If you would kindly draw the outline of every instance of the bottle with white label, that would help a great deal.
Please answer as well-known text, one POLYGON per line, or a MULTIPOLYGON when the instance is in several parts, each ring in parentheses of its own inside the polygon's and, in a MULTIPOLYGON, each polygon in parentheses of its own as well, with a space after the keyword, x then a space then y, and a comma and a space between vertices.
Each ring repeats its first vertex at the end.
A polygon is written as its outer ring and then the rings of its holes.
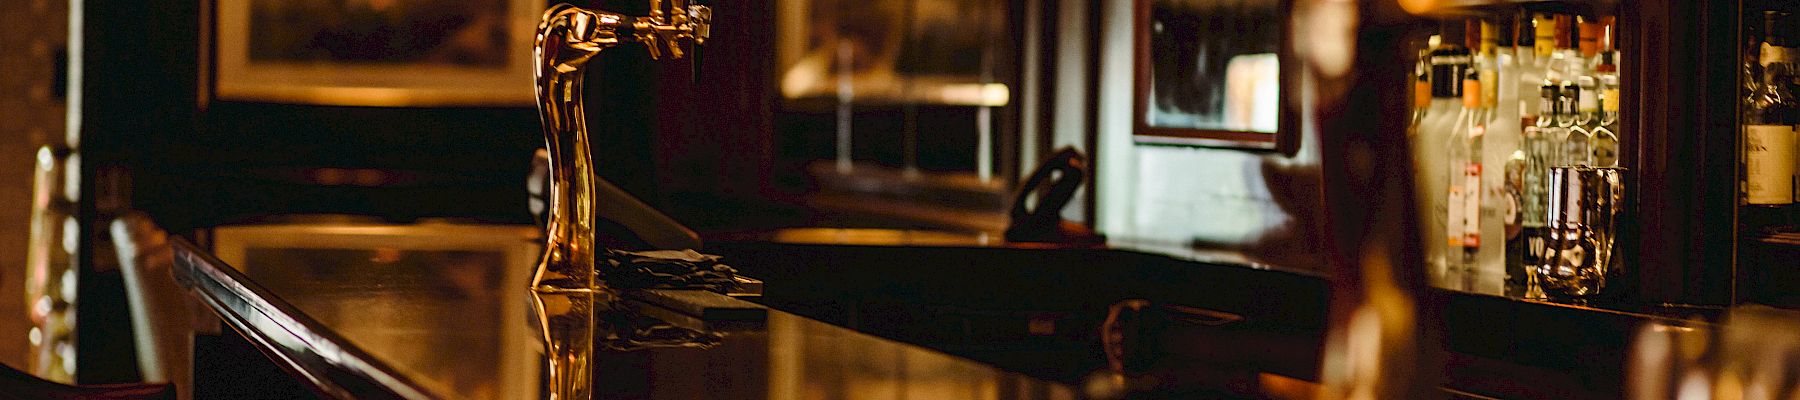
POLYGON ((1522 135, 1519 85, 1513 82, 1519 68, 1513 41, 1513 20, 1503 15, 1492 21, 1482 21, 1483 52, 1491 52, 1495 67, 1480 71, 1484 106, 1490 115, 1481 150, 1483 167, 1481 175, 1482 196, 1481 201, 1480 235, 1484 240, 1477 258, 1475 284, 1469 290, 1479 293, 1504 294, 1507 275, 1507 244, 1510 232, 1517 232, 1515 190, 1507 179, 1506 165, 1511 156, 1519 150, 1522 135))
POLYGON ((1478 256, 1482 247, 1481 210, 1483 186, 1482 175, 1482 143, 1492 114, 1483 99, 1483 91, 1478 72, 1472 70, 1466 74, 1462 84, 1464 109, 1448 142, 1448 169, 1446 243, 1449 249, 1446 254, 1452 276, 1462 278, 1453 282, 1458 289, 1469 289, 1478 267, 1478 256))
MULTIPOLYGON (((1470 52, 1463 44, 1463 26, 1458 23, 1454 25, 1447 25, 1440 36, 1434 36, 1428 58, 1431 92, 1428 110, 1411 141, 1415 171, 1444 171, 1446 159, 1443 150, 1464 111, 1461 99, 1463 93, 1462 78, 1471 66, 1470 52)), ((1447 203, 1444 194, 1448 186, 1444 174, 1420 173, 1417 194, 1423 219, 1426 258, 1434 281, 1441 282, 1450 275, 1452 261, 1458 258, 1451 256, 1444 240, 1447 230, 1447 203)))
POLYGON ((1778 222, 1780 214, 1795 201, 1796 123, 1800 123, 1800 106, 1787 91, 1786 78, 1793 76, 1793 51, 1774 27, 1786 14, 1772 12, 1764 14, 1764 24, 1768 29, 1760 47, 1759 62, 1762 67, 1762 75, 1744 103, 1744 136, 1742 140, 1742 168, 1745 174, 1742 183, 1742 204, 1747 205, 1744 216, 1752 222, 1778 222))
POLYGON ((1790 48, 1770 45, 1767 41, 1762 47, 1760 61, 1763 65, 1761 80, 1746 101, 1743 123, 1742 153, 1743 159, 1742 203, 1752 207, 1747 213, 1779 215, 1782 209, 1794 203, 1794 178, 1796 166, 1796 137, 1795 124, 1800 118, 1800 107, 1782 81, 1793 67, 1790 48))

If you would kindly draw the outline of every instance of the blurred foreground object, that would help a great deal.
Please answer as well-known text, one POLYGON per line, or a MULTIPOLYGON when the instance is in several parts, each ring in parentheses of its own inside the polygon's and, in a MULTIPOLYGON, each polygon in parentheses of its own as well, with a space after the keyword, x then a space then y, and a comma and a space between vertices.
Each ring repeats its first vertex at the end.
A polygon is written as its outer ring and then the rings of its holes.
POLYGON ((77 190, 70 190, 78 185, 69 175, 80 169, 70 167, 80 161, 67 148, 46 146, 38 149, 35 166, 29 241, 24 285, 25 301, 32 327, 28 335, 31 347, 25 368, 32 374, 54 382, 73 383, 75 371, 73 325, 76 289, 74 272, 71 268, 78 245, 78 224, 75 219, 77 190))
POLYGON ((1633 345, 1627 370, 1629 382, 1628 393, 1631 399, 1701 399, 1764 400, 1800 398, 1800 382, 1794 378, 1800 371, 1800 313, 1756 305, 1734 308, 1725 318, 1722 325, 1663 323, 1648 324, 1640 329, 1633 345))

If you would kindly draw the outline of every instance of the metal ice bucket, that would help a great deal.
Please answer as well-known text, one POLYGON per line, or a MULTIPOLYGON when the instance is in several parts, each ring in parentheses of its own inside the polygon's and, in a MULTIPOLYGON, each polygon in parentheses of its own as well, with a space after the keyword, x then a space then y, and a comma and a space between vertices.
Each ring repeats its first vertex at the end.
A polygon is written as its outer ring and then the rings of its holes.
POLYGON ((1552 167, 1549 179, 1550 199, 1546 225, 1549 236, 1543 260, 1534 270, 1536 281, 1545 295, 1561 298, 1585 298, 1600 294, 1605 289, 1607 278, 1616 276, 1623 271, 1614 261, 1613 253, 1617 223, 1624 198, 1623 168, 1613 167, 1581 167, 1552 167))

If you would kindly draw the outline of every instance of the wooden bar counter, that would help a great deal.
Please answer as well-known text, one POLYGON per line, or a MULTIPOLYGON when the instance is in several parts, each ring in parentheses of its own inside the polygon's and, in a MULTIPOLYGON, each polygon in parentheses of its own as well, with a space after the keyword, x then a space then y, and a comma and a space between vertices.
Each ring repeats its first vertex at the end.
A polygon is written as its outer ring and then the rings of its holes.
MULTIPOLYGON (((465 254, 449 254, 433 260, 442 264, 430 270, 378 267, 382 260, 357 259, 327 252, 314 252, 306 271, 282 271, 278 268, 237 269, 184 241, 175 244, 177 280, 284 371, 324 398, 545 398, 547 379, 542 333, 531 315, 531 290, 507 284, 507 276, 529 273, 502 269, 504 264, 465 254)), ((766 321, 724 324, 699 321, 652 305, 621 299, 598 308, 590 387, 595 398, 729 399, 874 398, 1064 399, 1078 397, 1070 386, 1030 377, 936 351, 860 333, 780 311, 769 311, 766 321)), ((375 249, 377 257, 408 257, 375 249)))

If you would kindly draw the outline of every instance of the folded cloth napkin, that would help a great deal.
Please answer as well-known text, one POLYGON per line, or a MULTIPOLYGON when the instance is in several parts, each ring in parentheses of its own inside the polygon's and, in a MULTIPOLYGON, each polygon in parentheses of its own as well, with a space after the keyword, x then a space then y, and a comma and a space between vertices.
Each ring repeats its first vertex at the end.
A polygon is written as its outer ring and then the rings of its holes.
POLYGON ((699 253, 690 249, 685 250, 626 251, 609 249, 600 265, 599 274, 609 287, 625 289, 702 289, 722 293, 737 288, 736 270, 719 262, 722 257, 699 253))

